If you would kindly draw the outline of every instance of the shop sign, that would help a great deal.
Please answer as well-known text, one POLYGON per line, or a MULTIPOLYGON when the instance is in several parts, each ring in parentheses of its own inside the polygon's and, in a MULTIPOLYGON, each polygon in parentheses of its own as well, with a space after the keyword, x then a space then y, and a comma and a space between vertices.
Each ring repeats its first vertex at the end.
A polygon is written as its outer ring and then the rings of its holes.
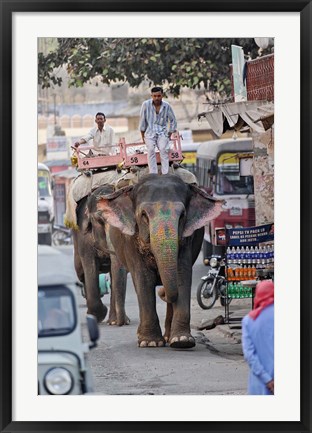
POLYGON ((63 136, 59 136, 61 137, 53 137, 47 138, 47 153, 52 152, 58 152, 63 151, 61 152, 67 151, 67 137, 63 136))
POLYGON ((238 228, 227 229, 226 232, 227 244, 234 246, 243 246, 252 245, 264 242, 273 241, 274 239, 274 223, 259 226, 238 228))

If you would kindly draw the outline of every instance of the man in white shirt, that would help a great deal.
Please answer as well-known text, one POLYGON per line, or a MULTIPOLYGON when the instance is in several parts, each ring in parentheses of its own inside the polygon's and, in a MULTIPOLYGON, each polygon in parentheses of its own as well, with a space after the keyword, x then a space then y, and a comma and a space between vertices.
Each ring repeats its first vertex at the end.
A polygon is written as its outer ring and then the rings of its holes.
POLYGON ((115 145, 115 134, 113 128, 107 124, 105 126, 106 119, 104 113, 98 112, 95 117, 95 122, 97 125, 89 131, 89 133, 81 138, 75 143, 75 148, 82 144, 86 143, 92 139, 94 148, 97 154, 102 155, 114 155, 115 145))

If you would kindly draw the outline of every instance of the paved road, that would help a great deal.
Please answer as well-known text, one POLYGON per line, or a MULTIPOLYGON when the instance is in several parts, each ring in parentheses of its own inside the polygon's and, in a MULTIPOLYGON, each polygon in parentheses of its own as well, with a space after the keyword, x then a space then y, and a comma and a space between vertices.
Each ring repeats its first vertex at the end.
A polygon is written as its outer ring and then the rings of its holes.
MULTIPOLYGON (((230 329, 228 325, 221 325, 211 330, 198 331, 198 327, 204 322, 225 313, 218 300, 212 310, 204 311, 198 305, 196 299, 196 288, 201 277, 206 273, 207 269, 202 263, 201 254, 193 268, 193 278, 191 312, 191 323, 192 333, 196 340, 196 348, 185 350, 175 350, 168 347, 162 348, 137 348, 136 330, 138 325, 138 306, 135 292, 130 275, 128 279, 126 305, 127 314, 131 320, 131 325, 122 327, 109 326, 105 323, 100 324, 101 337, 97 348, 91 351, 90 358, 96 392, 100 394, 115 395, 147 395, 151 394, 160 395, 237 395, 246 394, 248 367, 243 359, 240 341, 240 329, 230 329)), ((231 309, 245 314, 250 307, 249 300, 234 300, 231 305, 231 309)), ((157 309, 161 325, 164 323, 165 305, 161 300, 157 298, 157 309)), ((84 315, 86 311, 84 298, 80 297, 80 304, 81 314, 84 315)), ((102 299, 105 304, 109 305, 109 295, 105 295, 102 299)), ((67 248, 65 252, 72 255, 71 249, 67 248)))

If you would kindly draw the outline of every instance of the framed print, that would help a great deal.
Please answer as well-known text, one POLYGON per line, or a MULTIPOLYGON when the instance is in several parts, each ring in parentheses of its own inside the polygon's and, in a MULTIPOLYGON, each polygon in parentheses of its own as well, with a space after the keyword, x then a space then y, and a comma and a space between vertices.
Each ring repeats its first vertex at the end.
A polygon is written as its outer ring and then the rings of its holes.
MULTIPOLYGON (((1 313, 0 412, 1 432, 70 431, 136 432, 247 431, 286 431, 311 432, 311 323, 310 318, 311 298, 310 292, 311 244, 311 150, 311 27, 312 9, 311 0, 287 2, 241 1, 149 2, 92 1, 60 2, 39 1, 34 2, 1 0, 1 219, 1 286, 0 299, 1 313), (38 395, 37 360, 37 303, 38 299, 37 262, 37 216, 38 100, 38 41, 50 38, 114 38, 120 38, 270 38, 274 38, 274 110, 277 119, 274 125, 275 143, 274 232, 276 249, 275 298, 275 394, 267 398, 232 392, 222 394, 198 395, 194 392, 181 395, 123 395, 120 391, 110 395, 38 395)), ((64 151, 64 142, 60 139, 49 142, 51 152, 64 151)), ((205 382, 209 368, 207 361, 207 368, 197 380, 205 382)), ((221 227, 219 234, 221 246, 225 236, 221 227)), ((51 124, 56 117, 55 102, 51 124)), ((242 169, 251 170, 247 161, 242 169)), ((242 53, 237 50, 238 62, 242 53)), ((63 192, 58 188, 60 201, 63 192)))

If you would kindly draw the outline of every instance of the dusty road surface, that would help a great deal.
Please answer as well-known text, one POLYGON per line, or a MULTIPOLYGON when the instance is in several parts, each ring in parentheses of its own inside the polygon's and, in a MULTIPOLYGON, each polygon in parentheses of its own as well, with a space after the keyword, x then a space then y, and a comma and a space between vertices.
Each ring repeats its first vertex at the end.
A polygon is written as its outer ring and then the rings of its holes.
MULTIPOLYGON (((121 327, 110 326, 103 322, 100 326, 100 340, 97 348, 90 352, 90 359, 96 393, 108 395, 246 395, 248 368, 243 358, 240 339, 241 331, 236 327, 225 325, 221 325, 211 330, 198 330, 201 324, 220 315, 224 315, 224 309, 218 300, 211 310, 202 310, 198 305, 196 299, 196 289, 201 277, 207 272, 200 255, 193 269, 191 320, 192 335, 196 338, 196 348, 184 350, 176 350, 169 347, 159 348, 138 348, 137 343, 136 331, 138 326, 138 303, 130 275, 128 279, 126 305, 127 314, 131 321, 130 325, 121 327)), ((243 315, 247 313, 251 307, 250 300, 233 300, 231 306, 231 310, 243 315)), ((165 304, 157 296, 157 307, 160 323, 163 329, 165 309, 165 304)), ((79 299, 81 315, 86 315, 85 301, 80 295, 79 299)), ((109 295, 105 295, 102 299, 105 304, 109 305, 109 295)), ((65 253, 72 254, 72 249, 68 248, 65 253)), ((87 335, 87 331, 84 327, 84 334, 87 335)))

